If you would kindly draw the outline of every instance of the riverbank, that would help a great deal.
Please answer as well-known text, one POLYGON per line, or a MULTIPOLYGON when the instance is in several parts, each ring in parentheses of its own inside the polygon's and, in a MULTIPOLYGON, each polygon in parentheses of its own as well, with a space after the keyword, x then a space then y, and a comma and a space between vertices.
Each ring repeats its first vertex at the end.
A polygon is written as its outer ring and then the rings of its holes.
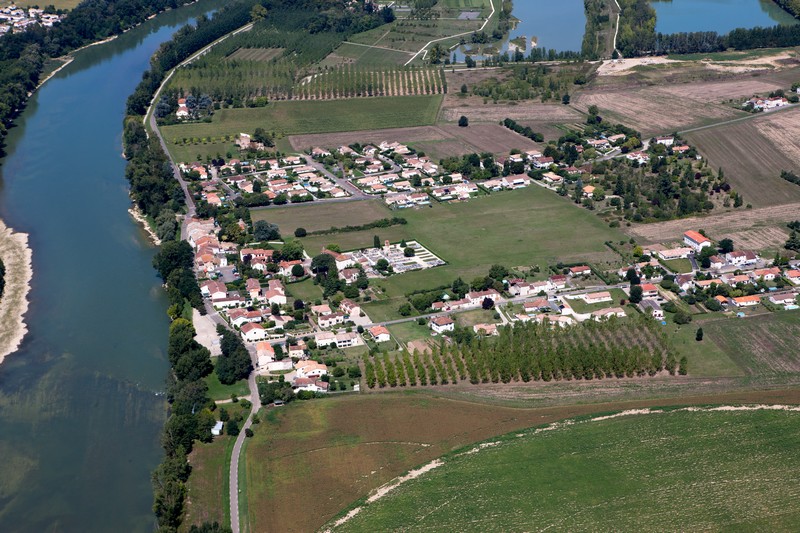
POLYGON ((128 209, 129 214, 139 223, 146 232, 152 243, 156 246, 160 246, 162 241, 157 235, 137 205, 134 204, 131 208, 128 209))
POLYGON ((29 306, 28 295, 32 278, 32 251, 28 244, 28 234, 15 232, 0 220, 0 256, 5 266, 5 288, 0 303, 0 322, 4 325, 0 334, 0 365, 8 355, 15 352, 19 347, 27 332, 27 327, 24 321, 24 316, 29 306))

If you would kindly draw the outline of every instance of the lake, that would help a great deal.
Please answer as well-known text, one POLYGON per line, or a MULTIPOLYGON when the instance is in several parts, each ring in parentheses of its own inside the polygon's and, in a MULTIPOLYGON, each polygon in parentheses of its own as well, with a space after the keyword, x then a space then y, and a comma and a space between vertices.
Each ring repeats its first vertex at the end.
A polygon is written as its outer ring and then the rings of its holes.
MULTIPOLYGON (((508 38, 498 45, 500 52, 513 50, 514 46, 511 42, 521 37, 525 37, 526 49, 522 51, 527 55, 531 49, 531 40, 534 36, 537 41, 537 46, 560 51, 571 51, 580 52, 585 29, 586 21, 583 0, 563 0, 555 2, 548 0, 514 0, 512 16, 520 20, 510 32, 508 38)), ((462 48, 456 51, 457 60, 462 62, 466 49, 462 48)), ((473 59, 484 59, 481 54, 472 54, 473 59)))
POLYGON ((130 205, 121 154, 121 133, 126 99, 138 83, 152 53, 182 25, 214 7, 212 0, 165 13, 111 42, 86 49, 35 94, 7 138, 7 156, 0 167, 0 215, 13 229, 30 234, 34 275, 27 321, 29 331, 19 351, 7 357, 0 371, 0 531, 102 531, 149 532, 154 530, 150 473, 163 456, 158 437, 167 412, 162 392, 168 368, 166 298, 151 264, 155 249, 126 211, 130 205))
POLYGON ((657 12, 656 31, 664 34, 684 32, 713 31, 723 34, 737 28, 751 28, 759 26, 767 27, 779 24, 796 24, 796 20, 771 0, 651 0, 651 4, 657 12))

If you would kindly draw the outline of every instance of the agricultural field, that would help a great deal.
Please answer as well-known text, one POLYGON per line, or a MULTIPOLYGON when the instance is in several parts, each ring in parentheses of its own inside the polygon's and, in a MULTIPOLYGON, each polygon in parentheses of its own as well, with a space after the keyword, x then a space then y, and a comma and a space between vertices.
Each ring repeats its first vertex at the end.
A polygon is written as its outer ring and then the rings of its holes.
POLYGON ((229 523, 230 518, 229 489, 229 469, 231 452, 235 441, 235 437, 224 435, 217 437, 212 443, 196 443, 192 452, 189 456, 189 462, 192 467, 192 473, 186 487, 187 492, 186 511, 184 523, 188 525, 209 522, 229 523))
MULTIPOLYGON (((609 227, 588 211, 577 208, 570 202, 536 185, 525 189, 498 193, 473 199, 465 203, 436 205, 427 208, 391 211, 387 208, 383 217, 400 216, 408 220, 406 225, 329 235, 305 237, 301 240, 307 250, 315 251, 330 243, 337 243, 344 251, 372 246, 374 234, 394 242, 402 240, 416 240, 447 262, 447 266, 393 276, 377 282, 378 286, 385 288, 389 297, 395 297, 423 287, 450 284, 458 275, 469 281, 478 275, 485 275, 492 264, 500 263, 508 267, 553 264, 557 262, 587 261, 594 262, 617 260, 617 255, 605 246, 603 242, 619 240, 623 235, 617 230, 609 227)), ((283 226, 278 223, 283 235, 291 235, 298 225, 292 217, 293 207, 283 210, 283 226)), ((357 213, 358 203, 350 203, 350 207, 357 213)))
POLYGON ((494 104, 490 99, 486 104, 481 96, 473 96, 463 97, 455 95, 452 91, 457 91, 459 86, 449 85, 450 91, 444 101, 442 108, 442 120, 449 122, 457 122, 460 116, 467 116, 471 123, 476 122, 491 122, 498 123, 507 118, 525 122, 532 121, 556 124, 584 122, 586 117, 571 106, 565 106, 560 103, 543 103, 531 100, 523 101, 505 101, 494 104))
POLYGON ((788 237, 787 222, 797 219, 797 215, 800 210, 800 203, 796 203, 760 208, 731 210, 705 217, 691 217, 677 220, 648 224, 637 224, 626 230, 643 243, 658 243, 679 240, 686 228, 703 228, 710 238, 717 240, 728 238, 733 239, 737 248, 759 250, 775 250, 783 245, 788 237))
POLYGON ((305 228, 308 232, 352 225, 361 225, 392 216, 392 213, 381 200, 376 199, 357 202, 329 203, 317 205, 313 204, 298 206, 251 210, 251 217, 253 221, 264 220, 277 224, 285 237, 291 237, 296 229, 300 227, 305 228))
POLYGON ((599 530, 663 531, 668 530, 791 530, 800 518, 799 489, 795 481, 800 472, 795 443, 800 436, 800 414, 794 410, 736 410, 724 408, 654 409, 583 418, 519 431, 447 454, 391 490, 373 492, 368 500, 356 503, 362 510, 332 531, 391 531, 412 527, 419 530, 480 531, 491 529, 518 531, 552 529, 568 531, 599 530))
MULTIPOLYGON (((498 337, 476 340, 469 344, 436 344, 430 351, 388 355, 364 356, 364 379, 368 389, 379 389, 410 386, 424 386, 493 383, 524 383, 540 381, 585 380, 655 376, 667 370, 674 375, 679 364, 660 325, 654 321, 642 317, 638 319, 614 320, 601 323, 587 322, 567 330, 555 329, 543 324, 517 324, 512 328, 502 328, 498 337)), ((686 361, 680 360, 681 371, 686 361)))
POLYGON ((343 42, 340 46, 319 64, 323 67, 333 67, 345 64, 353 64, 365 67, 383 67, 393 65, 404 65, 408 60, 412 58, 413 53, 383 47, 347 42, 343 42))
POLYGON ((229 60, 257 61, 267 62, 279 57, 285 50, 281 48, 240 48, 226 58, 229 60))
POLYGON ((686 134, 687 138, 714 167, 722 167, 732 186, 742 194, 746 202, 761 207, 800 201, 800 186, 788 182, 780 178, 780 171, 785 170, 800 171, 800 149, 796 140, 800 130, 800 110, 792 109, 757 116, 750 120, 704 129, 686 134))
POLYGON ((744 319, 732 319, 710 322, 703 325, 704 332, 707 331, 711 339, 725 352, 749 375, 795 374, 800 372, 800 352, 797 347, 800 336, 800 312, 777 312, 744 319))
MULTIPOLYGON (((441 100, 441 95, 321 101, 283 101, 273 102, 263 108, 245 109, 223 109, 216 112, 211 123, 197 123, 163 126, 161 130, 171 152, 177 146, 184 145, 184 140, 218 141, 226 136, 234 136, 242 132, 252 132, 259 126, 282 135, 348 131, 382 128, 388 126, 403 127, 429 125, 435 122, 441 100)), ((192 144, 186 144, 191 152, 192 144)))

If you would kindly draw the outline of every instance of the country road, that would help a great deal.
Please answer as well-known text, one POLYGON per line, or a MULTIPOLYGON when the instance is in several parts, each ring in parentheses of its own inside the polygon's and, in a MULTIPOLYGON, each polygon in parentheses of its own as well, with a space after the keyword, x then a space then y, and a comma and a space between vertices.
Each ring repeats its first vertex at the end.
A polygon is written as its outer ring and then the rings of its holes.
POLYGON ((753 113, 746 116, 715 123, 688 129, 679 131, 678 134, 684 134, 714 128, 731 124, 750 120, 780 112, 786 112, 792 110, 796 110, 800 108, 800 104, 796 104, 778 108, 771 110, 757 113, 753 113))

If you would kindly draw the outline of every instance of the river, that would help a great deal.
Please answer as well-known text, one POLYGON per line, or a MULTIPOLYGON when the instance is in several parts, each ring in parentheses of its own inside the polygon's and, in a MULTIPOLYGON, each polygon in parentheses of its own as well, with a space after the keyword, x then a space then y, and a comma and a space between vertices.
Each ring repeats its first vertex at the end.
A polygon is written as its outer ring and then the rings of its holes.
POLYGON ((206 0, 163 14, 111 42, 85 50, 35 94, 7 138, 7 156, 0 167, 0 217, 16 230, 30 234, 34 274, 27 320, 29 332, 19 351, 7 357, 0 370, 0 531, 153 531, 151 472, 162 456, 158 435, 165 418, 164 381, 168 369, 166 299, 151 264, 155 249, 127 212, 129 205, 121 148, 121 126, 127 96, 132 93, 156 48, 180 26, 213 8, 213 0, 206 0))

